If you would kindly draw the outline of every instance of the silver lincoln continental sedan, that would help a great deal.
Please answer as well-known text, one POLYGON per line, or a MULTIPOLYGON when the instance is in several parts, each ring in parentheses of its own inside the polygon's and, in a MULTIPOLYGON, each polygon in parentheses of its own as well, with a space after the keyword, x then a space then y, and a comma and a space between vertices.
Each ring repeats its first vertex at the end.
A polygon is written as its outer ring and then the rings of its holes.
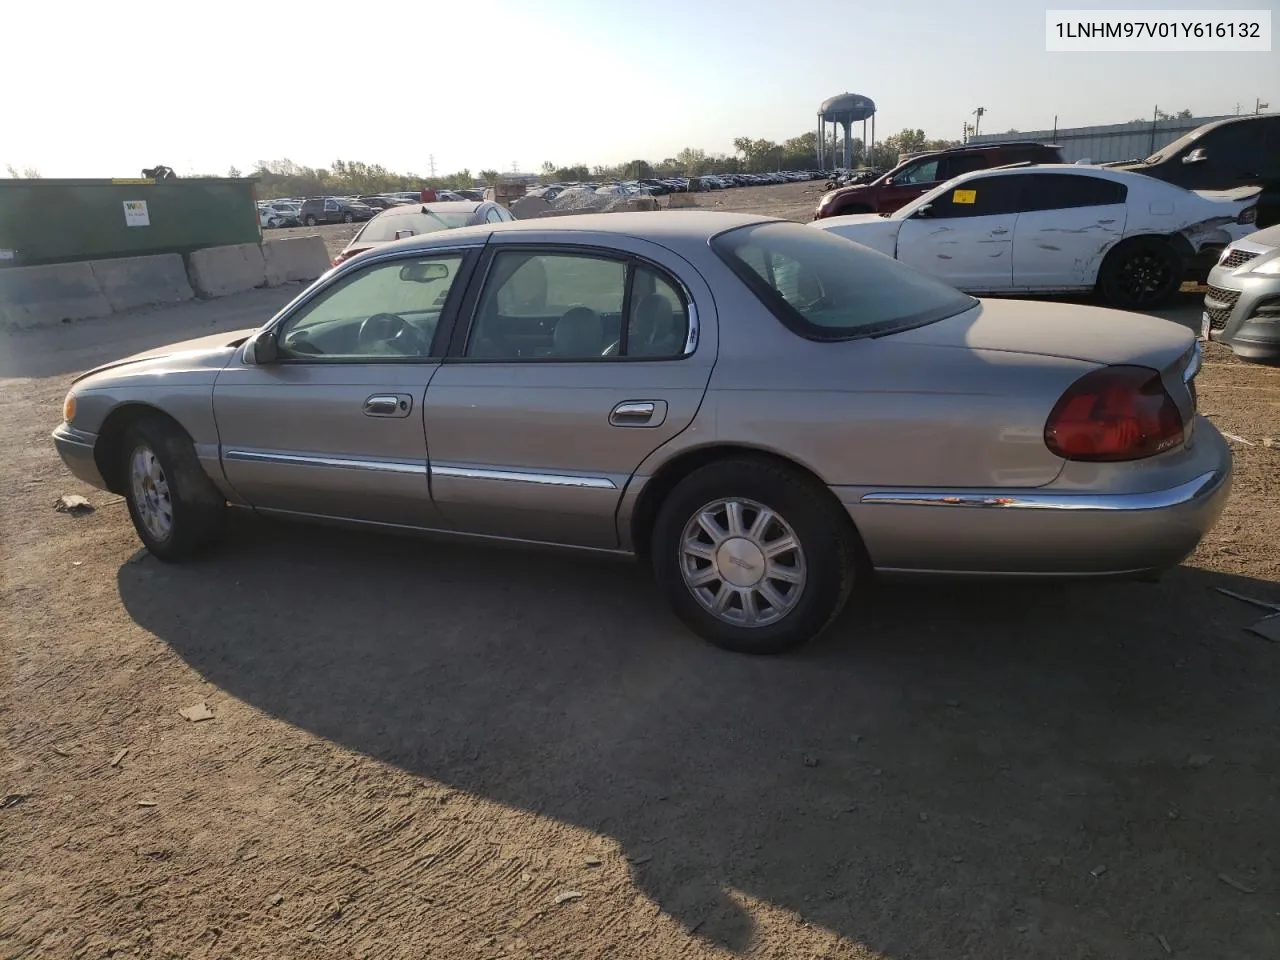
POLYGON ((1190 332, 1163 320, 1103 309, 1016 301, 980 301, 878 253, 806 225, 731 213, 657 211, 488 224, 401 240, 353 258, 317 281, 260 329, 183 343, 100 367, 73 382, 54 441, 69 469, 86 482, 124 495, 142 543, 162 561, 187 559, 215 540, 229 504, 267 514, 637 557, 650 566, 670 606, 697 634, 731 650, 766 654, 793 648, 821 632, 872 573, 1096 577, 1146 575, 1181 562, 1216 521, 1230 489, 1231 457, 1221 436, 1196 410, 1197 343, 1190 332))

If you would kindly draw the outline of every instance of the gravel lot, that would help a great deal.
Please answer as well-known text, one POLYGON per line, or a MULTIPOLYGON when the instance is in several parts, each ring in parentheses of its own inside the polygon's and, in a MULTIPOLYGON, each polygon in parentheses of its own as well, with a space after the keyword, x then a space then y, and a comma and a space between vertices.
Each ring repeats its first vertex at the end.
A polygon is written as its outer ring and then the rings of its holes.
MULTIPOLYGON (((7 958, 653 958, 657 957, 1006 958, 1267 958, 1280 957, 1280 647, 1245 630, 1264 614, 1214 588, 1280 602, 1280 442, 1280 371, 1241 365, 1215 345, 1200 380, 1201 406, 1236 442, 1237 479, 1225 518, 1197 553, 1160 583, 1077 586, 884 586, 802 655, 761 660, 723 654, 692 639, 667 615, 645 577, 631 567, 241 520, 218 553, 192 566, 166 567, 141 553, 120 500, 85 488, 64 472, 49 441, 70 376, 94 364, 174 339, 257 324, 296 292, 293 288, 0 337, 0 407, 4 647, 0 800, 0 956, 7 958), (53 511, 63 493, 86 493, 97 509, 80 517, 53 511), (177 710, 204 701, 214 719, 188 723, 177 710)), ((815 195, 794 186, 713 193, 707 202, 805 217, 815 195)), ((1194 325, 1194 297, 1167 313, 1194 325)))

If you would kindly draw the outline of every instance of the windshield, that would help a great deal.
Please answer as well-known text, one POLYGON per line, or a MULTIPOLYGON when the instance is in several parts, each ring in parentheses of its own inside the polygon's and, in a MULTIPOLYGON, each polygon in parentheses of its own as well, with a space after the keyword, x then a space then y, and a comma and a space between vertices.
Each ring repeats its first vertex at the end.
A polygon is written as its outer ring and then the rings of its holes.
POLYGON ((355 239, 360 241, 379 242, 395 240, 397 232, 411 231, 412 236, 465 226, 470 218, 471 212, 463 213, 429 213, 401 214, 394 216, 379 216, 370 221, 355 239))
POLYGON ((790 330, 812 340, 842 340, 881 335, 919 326, 962 313, 978 302, 945 284, 881 254, 826 231, 799 224, 771 222, 737 228, 712 238, 712 248, 790 330))
POLYGON ((1157 152, 1146 158, 1143 162, 1147 164, 1151 164, 1159 162, 1166 157, 1175 155, 1184 149, 1200 137, 1205 128, 1201 127, 1186 134, 1163 147, 1157 152))

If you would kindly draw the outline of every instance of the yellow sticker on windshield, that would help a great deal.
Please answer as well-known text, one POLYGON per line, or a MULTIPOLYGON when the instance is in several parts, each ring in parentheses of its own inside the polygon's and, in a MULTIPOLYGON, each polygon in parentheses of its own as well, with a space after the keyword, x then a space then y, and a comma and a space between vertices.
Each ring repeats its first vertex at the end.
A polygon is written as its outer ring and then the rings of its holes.
POLYGON ((953 191, 952 202, 956 204, 974 204, 976 201, 976 190, 970 189, 957 189, 953 191))

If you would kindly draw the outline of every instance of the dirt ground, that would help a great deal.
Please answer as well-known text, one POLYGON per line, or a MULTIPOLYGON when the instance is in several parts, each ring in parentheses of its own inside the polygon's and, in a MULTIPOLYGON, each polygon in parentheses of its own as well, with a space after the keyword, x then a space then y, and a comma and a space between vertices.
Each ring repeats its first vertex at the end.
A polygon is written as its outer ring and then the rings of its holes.
MULTIPOLYGON (((121 500, 83 487, 63 470, 49 441, 69 379, 88 366, 171 340, 257 324, 297 291, 293 288, 0 337, 0 491, 4 658, 0 699, 0 956, 7 958, 667 958, 1198 958, 1280 957, 1280 646, 1247 631, 1265 612, 1219 593, 1217 587, 1280 604, 1280 441, 1280 371, 1243 365, 1212 345, 1200 381, 1201 408, 1236 441, 1236 486, 1222 521, 1193 557, 1159 583, 1065 586, 879 585, 823 639, 796 656, 760 660, 721 653, 691 638, 665 611, 649 581, 634 567, 241 520, 218 552, 191 566, 164 566, 140 551, 121 500), (79 517, 54 511, 56 497, 84 493, 97 509, 79 517), (203 701, 214 718, 190 723, 177 711, 203 701)), ((744 208, 775 187, 710 196, 744 208)), ((1169 314, 1194 325, 1190 300, 1169 314)))

